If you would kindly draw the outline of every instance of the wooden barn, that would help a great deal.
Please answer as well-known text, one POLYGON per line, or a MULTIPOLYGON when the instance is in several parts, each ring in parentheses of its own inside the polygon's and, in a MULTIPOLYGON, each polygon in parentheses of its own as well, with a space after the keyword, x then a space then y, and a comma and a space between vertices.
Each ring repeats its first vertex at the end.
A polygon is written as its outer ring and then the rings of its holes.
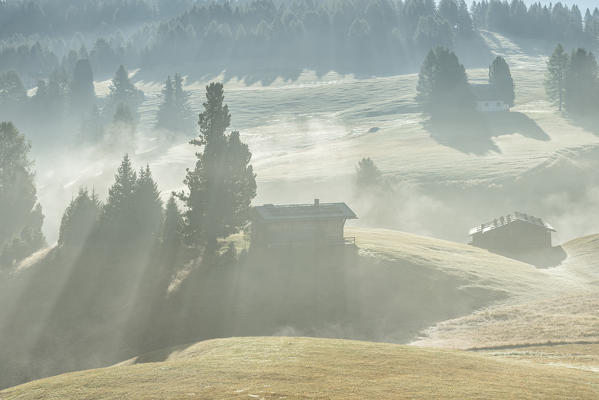
POLYGON ((325 246, 343 244, 354 239, 344 238, 344 226, 347 219, 357 219, 356 214, 344 203, 321 203, 316 198, 313 204, 276 205, 270 204, 254 207, 251 220, 251 240, 252 246, 261 247, 267 247, 296 245, 325 246))
POLYGON ((552 248, 552 233, 556 231, 552 226, 545 222, 541 219, 524 213, 516 212, 515 213, 500 217, 490 222, 482 224, 470 230, 471 241, 470 244, 481 248, 500 253, 524 253, 552 248))

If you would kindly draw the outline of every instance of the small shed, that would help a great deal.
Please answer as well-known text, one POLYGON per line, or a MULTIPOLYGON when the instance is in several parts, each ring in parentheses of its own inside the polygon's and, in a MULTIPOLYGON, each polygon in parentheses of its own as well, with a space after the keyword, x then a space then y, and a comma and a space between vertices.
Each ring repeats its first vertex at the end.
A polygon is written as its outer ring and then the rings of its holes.
POLYGON ((356 214, 344 203, 322 203, 316 198, 312 204, 301 204, 279 205, 267 204, 253 208, 251 220, 251 238, 252 246, 265 247, 292 245, 300 245, 323 246, 342 244, 352 240, 344 236, 344 226, 347 219, 357 219, 356 214))
POLYGON ((494 112, 509 111, 510 107, 504 101, 499 99, 499 97, 493 87, 489 84, 472 84, 471 88, 476 100, 476 107, 477 111, 484 112, 494 112))
POLYGON ((521 212, 514 212, 514 213, 494 219, 494 220, 480 225, 471 229, 469 233, 471 238, 470 244, 482 248, 501 253, 524 253, 552 248, 552 233, 556 231, 553 227, 541 219, 521 212))

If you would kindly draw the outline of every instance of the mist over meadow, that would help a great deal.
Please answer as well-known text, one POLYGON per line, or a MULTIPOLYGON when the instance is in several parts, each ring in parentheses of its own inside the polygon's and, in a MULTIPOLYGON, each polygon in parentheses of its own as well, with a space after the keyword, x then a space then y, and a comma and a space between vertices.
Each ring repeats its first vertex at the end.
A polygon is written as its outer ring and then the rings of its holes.
MULTIPOLYGON (((599 38, 599 11, 593 2, 559 2, 428 0, 283 1, 279 0, 204 1, 200 0, 5 0, 0 2, 0 261, 0 360, 0 388, 70 371, 107 366, 147 352, 215 337, 276 335, 329 337, 408 343, 420 338, 427 328, 512 297, 517 289, 500 287, 510 280, 467 273, 449 274, 436 251, 453 255, 448 265, 498 266, 502 261, 494 253, 482 264, 467 246, 469 229, 517 210, 547 220, 557 231, 552 238, 561 258, 552 267, 565 259, 565 242, 598 232, 599 216, 591 211, 599 200, 599 134, 595 110, 599 94, 599 77, 595 55, 599 38), (359 217, 345 226, 354 246, 267 251, 253 246, 251 224, 255 206, 266 204, 313 204, 316 198, 324 204, 345 202, 359 217), (377 240, 385 243, 387 234, 408 248, 385 257, 377 254, 377 240)), ((542 281, 543 273, 529 268, 525 279, 542 281)), ((509 257, 507 270, 516 269, 522 259, 509 257)))

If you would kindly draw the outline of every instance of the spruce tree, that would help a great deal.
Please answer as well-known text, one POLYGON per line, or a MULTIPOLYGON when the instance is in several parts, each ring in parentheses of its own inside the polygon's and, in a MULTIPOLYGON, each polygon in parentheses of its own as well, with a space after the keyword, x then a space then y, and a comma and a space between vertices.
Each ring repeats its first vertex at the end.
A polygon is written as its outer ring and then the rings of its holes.
POLYGON ((70 202, 62 217, 59 232, 59 238, 58 242, 60 246, 80 247, 86 242, 92 231, 100 215, 102 205, 97 195, 93 190, 91 193, 85 188, 80 188, 77 197, 70 202))
POLYGON ((569 62, 569 58, 562 45, 558 44, 547 63, 547 70, 545 82, 545 89, 547 94, 553 102, 559 105, 559 110, 562 111, 564 98, 565 87, 564 83, 566 74, 566 70, 569 62))
POLYGON ((597 75, 598 69, 596 60, 594 54, 584 49, 580 48, 573 51, 570 57, 570 61, 566 70, 564 82, 565 91, 564 92, 564 101, 567 111, 580 114, 585 114, 590 112, 594 112, 595 105, 597 100, 598 79, 597 75))
POLYGON ((162 90, 162 102, 159 107, 157 114, 157 118, 156 127, 160 128, 169 129, 173 127, 174 123, 173 119, 175 113, 174 108, 174 93, 172 81, 170 76, 168 76, 163 89, 162 90))
POLYGON ((134 193, 137 181, 137 175, 132 165, 128 154, 125 154, 115 176, 115 183, 109 189, 107 202, 104 207, 104 215, 108 221, 117 221, 123 217, 126 213, 130 213, 134 205, 134 193))
POLYGON ((95 92, 93 80, 93 72, 88 59, 81 59, 76 62, 73 72, 73 77, 70 84, 70 93, 71 109, 80 114, 87 112, 92 109, 95 102, 95 92))
POLYGON ((190 94, 183 89, 183 79, 180 74, 175 74, 174 79, 169 76, 165 82, 164 88, 162 90, 162 100, 157 115, 156 127, 166 129, 175 132, 189 133, 193 131, 193 122, 191 116, 191 108, 189 100, 190 94))
POLYGON ((515 97, 514 84, 509 66, 503 57, 497 56, 489 68, 489 83, 495 92, 500 97, 498 98, 511 107, 514 106, 515 97))
POLYGON ((41 231, 43 216, 41 208, 37 202, 36 189, 34 183, 34 173, 32 169, 32 163, 29 159, 30 146, 12 123, 2 122, 0 126, 0 251, 5 263, 11 266, 13 262, 25 257, 45 245, 45 240, 41 231))
POLYGON ((416 99, 424 111, 434 119, 453 118, 474 111, 474 99, 469 86, 465 69, 454 53, 443 47, 437 47, 429 52, 424 61, 419 74, 416 99))
POLYGON ((104 114, 108 117, 113 116, 117 108, 121 104, 125 104, 131 111, 134 117, 137 119, 137 112, 138 106, 144 101, 144 95, 142 91, 137 89, 133 83, 129 79, 127 70, 121 65, 116 72, 112 80, 109 88, 110 92, 104 114))
POLYGON ((137 176, 135 188, 133 195, 135 204, 132 217, 132 224, 138 228, 139 234, 149 240, 157 240, 162 222, 163 215, 162 202, 157 185, 153 179, 149 165, 144 168, 141 168, 137 176))
POLYGON ((368 187, 379 185, 382 181, 382 174, 371 158, 363 158, 358 164, 356 168, 355 182, 357 187, 359 190, 364 189, 368 187))
POLYGON ((210 253, 216 250, 217 240, 237 232, 247 224, 251 200, 255 197, 256 191, 255 175, 250 164, 251 154, 247 146, 241 142, 237 131, 227 135, 226 131, 230 124, 231 116, 227 107, 224 103, 224 93, 222 83, 211 83, 207 88, 204 110, 199 117, 200 134, 190 144, 203 148, 197 155, 196 167, 188 172, 184 182, 188 189, 188 193, 181 193, 177 196, 185 203, 184 222, 184 232, 188 244, 196 248, 203 247, 210 253))

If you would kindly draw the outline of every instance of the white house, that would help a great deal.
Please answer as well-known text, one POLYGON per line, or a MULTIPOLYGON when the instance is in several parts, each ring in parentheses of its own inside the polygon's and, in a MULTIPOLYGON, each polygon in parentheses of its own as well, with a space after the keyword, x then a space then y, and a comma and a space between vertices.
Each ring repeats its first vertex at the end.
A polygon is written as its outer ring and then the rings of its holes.
POLYGON ((510 107, 504 101, 499 99, 499 96, 495 92, 495 91, 490 84, 472 84, 471 88, 476 100, 476 107, 477 111, 482 112, 494 112, 509 111, 510 107))

